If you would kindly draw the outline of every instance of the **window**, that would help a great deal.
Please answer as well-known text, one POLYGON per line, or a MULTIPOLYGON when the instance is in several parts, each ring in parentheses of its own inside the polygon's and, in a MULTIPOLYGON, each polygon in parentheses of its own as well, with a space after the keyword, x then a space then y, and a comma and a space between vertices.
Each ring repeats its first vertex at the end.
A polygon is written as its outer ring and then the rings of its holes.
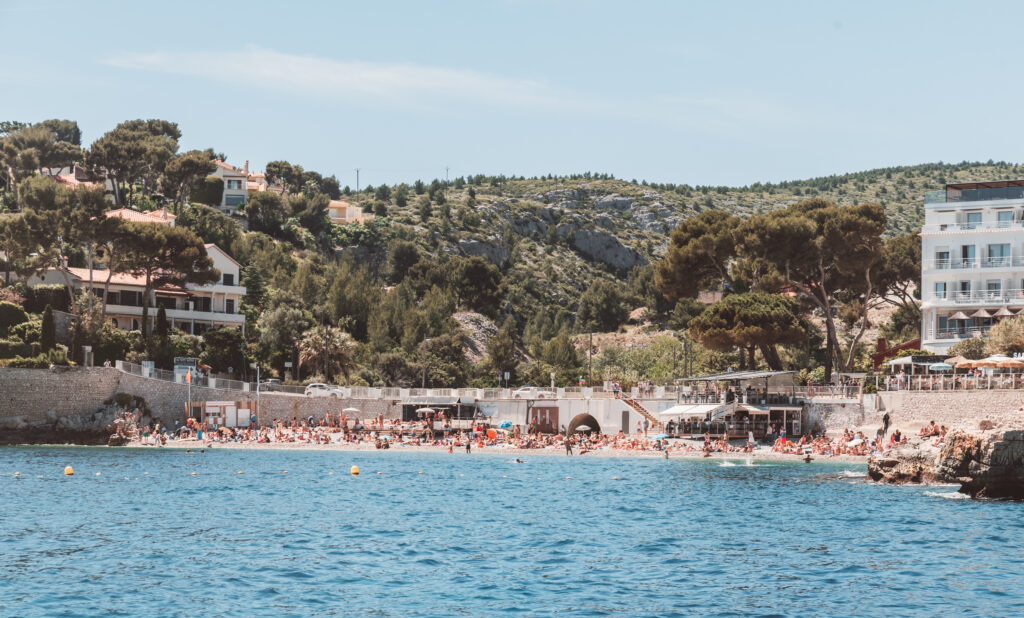
POLYGON ((234 274, 224 273, 222 277, 223 285, 230 286, 234 286, 234 274))
POLYGON ((949 330, 948 318, 945 316, 939 316, 937 320, 938 324, 938 333, 948 333, 950 329, 949 330))
POLYGON ((988 247, 988 265, 993 266, 1010 266, 1010 244, 990 244, 988 247))
POLYGON ((227 188, 231 190, 236 190, 241 189, 241 180, 227 180, 227 188))
POLYGON ((973 267, 975 264, 975 245, 963 245, 961 248, 961 267, 973 267))
POLYGON ((245 200, 245 196, 239 195, 227 195, 224 197, 226 206, 237 206, 243 204, 245 200))
POLYGON ((225 312, 231 314, 235 313, 235 303, 234 299, 226 299, 225 312))
POLYGON ((982 220, 982 212, 970 212, 966 214, 966 227, 969 229, 973 229, 977 227, 981 224, 982 220))
POLYGON ((986 284, 986 294, 987 298, 992 299, 998 299, 1001 295, 1001 280, 989 280, 986 284))
POLYGON ((970 299, 971 295, 971 281, 960 281, 959 284, 959 289, 958 298, 965 300, 970 299))
POLYGON ((1013 221, 1013 212, 1014 211, 1010 210, 997 211, 997 217, 998 227, 1002 228, 1006 228, 1011 226, 1013 221))
POLYGON ((950 264, 950 254, 948 250, 943 251, 936 251, 935 256, 935 268, 949 268, 950 264))
POLYGON ((943 299, 947 298, 947 286, 946 282, 935 282, 935 299, 943 299))

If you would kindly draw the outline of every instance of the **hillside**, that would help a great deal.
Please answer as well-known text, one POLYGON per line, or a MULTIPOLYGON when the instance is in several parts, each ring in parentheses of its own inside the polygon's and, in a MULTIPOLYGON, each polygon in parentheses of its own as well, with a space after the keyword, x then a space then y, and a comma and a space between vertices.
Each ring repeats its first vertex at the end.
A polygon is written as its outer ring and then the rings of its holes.
POLYGON ((597 277, 623 281, 631 269, 656 261, 665 251, 671 230, 682 220, 707 209, 719 209, 744 217, 817 196, 843 204, 875 202, 884 204, 888 217, 887 236, 907 234, 921 225, 925 192, 940 189, 945 183, 1016 178, 1024 175, 1024 164, 966 163, 934 164, 877 169, 841 175, 770 184, 759 183, 743 187, 717 187, 657 184, 591 176, 525 179, 480 177, 435 184, 435 190, 445 194, 443 206, 433 202, 425 206, 429 186, 409 187, 405 206, 398 205, 394 189, 387 192, 385 205, 380 191, 369 188, 353 198, 367 208, 384 205, 389 219, 403 236, 414 238, 425 253, 437 255, 482 255, 503 269, 510 283, 508 300, 517 310, 529 312, 540 300, 572 311, 579 296, 597 277))

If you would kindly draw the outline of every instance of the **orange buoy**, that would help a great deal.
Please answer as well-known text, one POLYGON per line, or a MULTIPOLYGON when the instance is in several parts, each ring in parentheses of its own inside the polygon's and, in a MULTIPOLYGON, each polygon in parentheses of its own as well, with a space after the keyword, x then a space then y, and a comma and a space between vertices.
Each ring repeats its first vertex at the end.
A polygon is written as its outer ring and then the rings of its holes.
POLYGON ((353 465, 350 470, 350 473, 354 476, 358 476, 360 472, 358 466, 353 465))
POLYGON ((64 474, 65 476, 69 476, 74 475, 74 471, 72 467, 73 466, 66 466, 64 470, 64 474))

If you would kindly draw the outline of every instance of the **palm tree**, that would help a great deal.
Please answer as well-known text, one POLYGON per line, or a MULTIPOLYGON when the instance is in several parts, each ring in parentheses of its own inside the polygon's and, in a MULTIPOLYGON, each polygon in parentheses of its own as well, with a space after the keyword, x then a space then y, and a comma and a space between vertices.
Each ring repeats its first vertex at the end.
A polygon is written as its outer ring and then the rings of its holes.
POLYGON ((311 368, 313 372, 318 370, 323 371, 326 380, 330 381, 332 375, 341 373, 347 381, 356 366, 355 359, 355 345, 351 335, 339 328, 328 326, 318 326, 306 331, 298 345, 300 366, 311 368))

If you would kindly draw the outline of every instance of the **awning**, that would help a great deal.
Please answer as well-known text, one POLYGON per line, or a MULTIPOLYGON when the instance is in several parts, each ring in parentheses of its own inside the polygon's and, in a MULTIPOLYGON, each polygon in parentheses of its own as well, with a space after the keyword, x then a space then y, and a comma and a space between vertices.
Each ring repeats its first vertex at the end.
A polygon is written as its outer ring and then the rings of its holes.
POLYGON ((721 407, 723 404, 717 403, 715 404, 694 404, 688 405, 684 404, 676 405, 657 413, 658 417, 667 419, 670 418, 705 418, 709 414, 721 407))
POLYGON ((766 414, 766 415, 770 413, 771 408, 767 406, 761 406, 750 404, 739 404, 738 407, 740 409, 747 412, 752 415, 757 414, 766 414))
POLYGON ((792 374, 796 372, 792 371, 728 371, 719 373, 687 378, 682 378, 683 381, 732 381, 762 379, 769 378, 777 375, 792 374))
POLYGON ((895 358, 885 363, 891 366, 908 366, 914 363, 911 356, 904 356, 903 357, 895 358))

